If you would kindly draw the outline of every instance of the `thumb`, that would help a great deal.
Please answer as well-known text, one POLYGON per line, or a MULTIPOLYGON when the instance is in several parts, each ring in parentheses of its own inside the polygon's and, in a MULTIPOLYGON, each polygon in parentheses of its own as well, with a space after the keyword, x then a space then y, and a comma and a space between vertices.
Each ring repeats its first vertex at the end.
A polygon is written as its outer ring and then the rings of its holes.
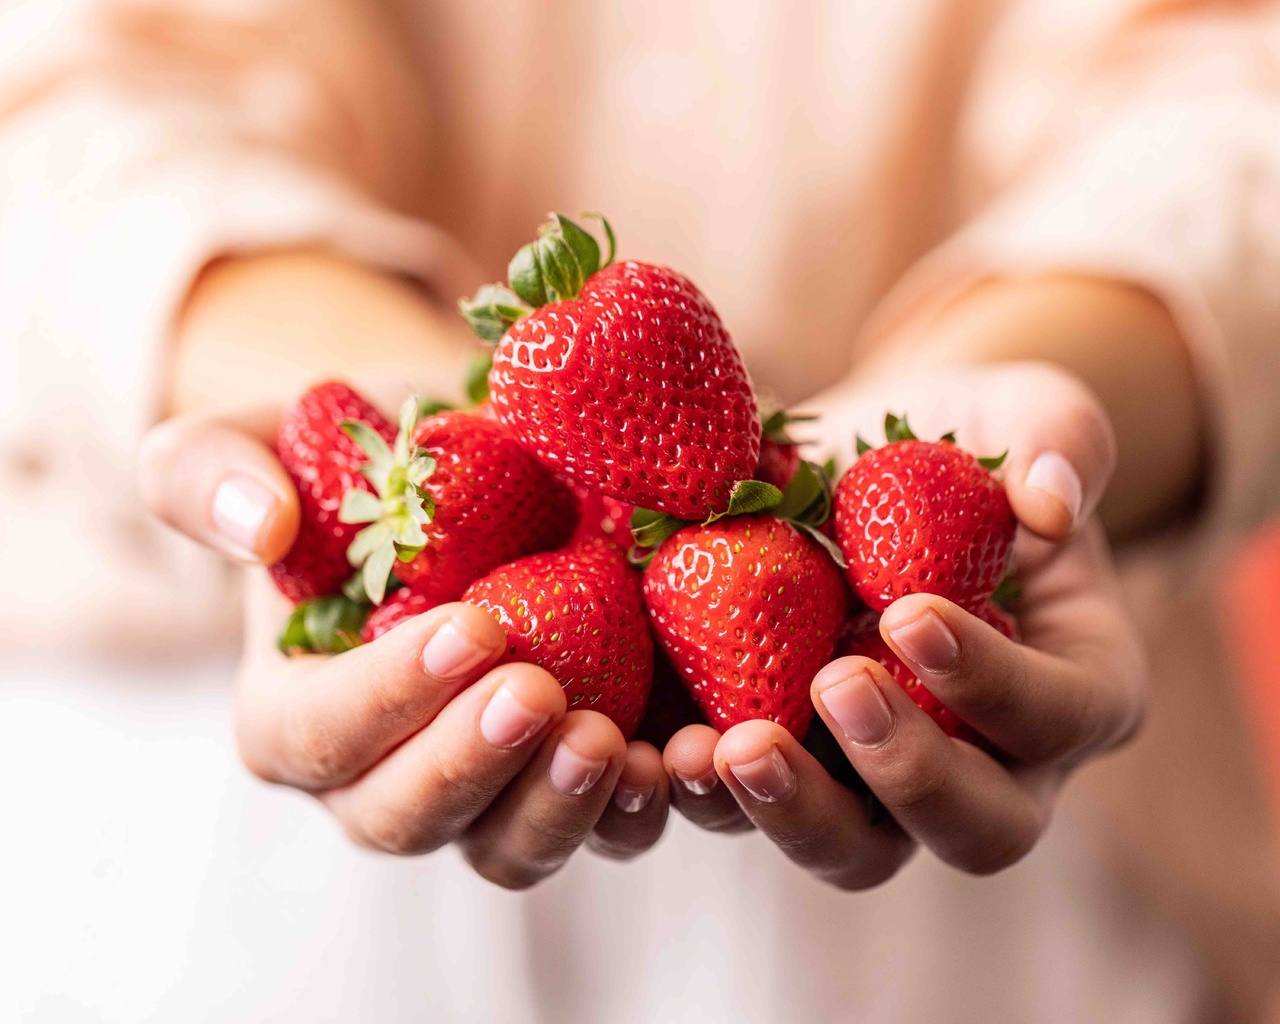
POLYGON ((1116 442, 1111 423, 1100 401, 1080 380, 1050 365, 1029 363, 1000 367, 992 381, 993 399, 989 404, 985 434, 1007 438, 1008 450, 1004 476, 1008 498, 1019 521, 1031 531, 1051 541, 1062 541, 1093 513, 1108 486, 1116 465, 1116 442))
POLYGON ((194 540, 236 561, 272 564, 286 554, 298 533, 299 509, 295 487, 266 441, 274 437, 276 417, 272 414, 245 414, 233 420, 200 414, 176 417, 155 427, 143 440, 138 457, 138 485, 150 513, 194 540))

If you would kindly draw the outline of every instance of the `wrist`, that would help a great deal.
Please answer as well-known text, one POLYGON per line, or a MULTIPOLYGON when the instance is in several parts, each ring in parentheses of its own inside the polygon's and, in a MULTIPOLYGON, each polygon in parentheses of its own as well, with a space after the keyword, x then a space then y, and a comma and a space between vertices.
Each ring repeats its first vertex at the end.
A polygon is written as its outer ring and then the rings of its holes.
POLYGON ((295 251, 231 257, 211 264, 196 278, 175 326, 169 378, 169 411, 180 412, 286 402, 317 381, 336 378, 348 381, 379 402, 394 407, 410 391, 419 390, 450 401, 459 397, 464 369, 472 349, 464 326, 455 312, 442 308, 409 282, 323 251, 295 251))

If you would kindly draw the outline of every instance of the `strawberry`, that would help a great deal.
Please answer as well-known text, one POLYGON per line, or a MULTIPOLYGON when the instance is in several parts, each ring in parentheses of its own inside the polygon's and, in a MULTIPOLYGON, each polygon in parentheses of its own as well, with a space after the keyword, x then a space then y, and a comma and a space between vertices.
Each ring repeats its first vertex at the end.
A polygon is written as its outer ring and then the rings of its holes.
POLYGON ((370 433, 389 441, 394 435, 394 428, 371 404, 345 384, 330 381, 311 388, 284 414, 277 437, 276 453, 297 488, 301 512, 299 534, 288 554, 269 569, 276 586, 295 604, 308 599, 337 593, 352 572, 346 553, 359 528, 339 520, 339 512, 344 496, 353 489, 371 493, 371 486, 359 471, 366 458, 358 445, 340 428, 344 421, 361 421, 370 433))
POLYGON ((519 251, 509 267, 510 289, 490 285, 461 307, 464 316, 480 336, 497 342, 489 383, 490 398, 501 423, 559 474, 614 499, 691 520, 726 509, 734 482, 752 476, 759 458, 760 420, 751 384, 739 354, 711 304, 689 280, 665 267, 631 261, 612 265, 612 234, 606 223, 611 250, 603 268, 596 239, 566 217, 557 214, 539 239, 519 251))
POLYGON ((418 421, 416 398, 402 408, 400 428, 392 449, 379 436, 356 425, 351 429, 370 460, 362 471, 374 483, 376 494, 363 490, 350 490, 340 510, 344 522, 370 523, 352 540, 348 560, 361 568, 365 591, 375 604, 380 603, 391 570, 415 593, 439 602, 457 599, 472 581, 507 561, 564 544, 574 529, 577 509, 572 493, 497 422, 463 411, 444 411, 418 421))
POLYGON ((633 509, 631 505, 574 484, 572 488, 579 504, 579 520, 570 544, 597 538, 608 540, 625 553, 630 549, 632 541, 629 525, 633 509))
POLYGON ((835 649, 848 595, 840 570, 812 529, 768 514, 736 515, 709 523, 685 526, 662 543, 644 573, 644 595, 657 641, 710 723, 722 732, 745 720, 763 718, 777 722, 802 739, 814 711, 809 696, 809 683, 835 649))
POLYGON ((1008 569, 1017 524, 1004 489, 992 472, 1004 459, 980 460, 957 447, 950 435, 935 443, 917 440, 904 420, 891 415, 886 420, 887 445, 874 450, 859 439, 860 456, 839 481, 834 496, 835 537, 846 559, 848 580, 867 606, 879 611, 907 593, 938 594, 968 609, 979 608, 993 593, 1008 569))
POLYGON ((406 589, 400 589, 391 595, 380 605, 370 611, 361 631, 360 637, 361 643, 368 643, 384 634, 396 626, 437 606, 440 602, 406 589))
POLYGON ((644 714, 654 670, 653 645, 645 619, 639 581, 622 554, 611 543, 597 539, 554 552, 531 555, 498 568, 469 587, 462 599, 491 612, 507 631, 509 647, 504 660, 529 662, 543 667, 561 683, 570 707, 596 710, 612 719, 627 738, 631 738, 644 714))
POLYGON ((817 417, 803 415, 792 415, 780 408, 763 418, 760 454, 754 478, 784 490, 788 486, 800 462, 800 444, 790 436, 787 428, 790 423, 809 421, 817 417))
MULTIPOLYGON (((988 741, 960 719, 925 687, 913 672, 884 641, 879 631, 879 613, 859 608, 847 617, 837 648, 837 656, 855 655, 869 658, 884 666, 912 700, 934 720, 947 735, 964 740, 989 750, 991 746, 988 741)), ((1016 642, 1021 639, 1017 621, 1010 612, 993 601, 986 601, 974 614, 1016 642)))
POLYGON ((886 643, 879 632, 879 613, 862 609, 847 618, 836 652, 837 656, 863 656, 881 664, 917 705, 930 716, 946 735, 982 746, 987 741, 939 701, 886 643))

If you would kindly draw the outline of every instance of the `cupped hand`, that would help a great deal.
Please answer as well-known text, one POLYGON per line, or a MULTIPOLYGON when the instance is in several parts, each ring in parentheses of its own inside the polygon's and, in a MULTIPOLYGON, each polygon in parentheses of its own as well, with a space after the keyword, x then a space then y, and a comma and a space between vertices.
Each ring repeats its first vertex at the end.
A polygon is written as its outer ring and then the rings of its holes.
MULTIPOLYGON (((525 888, 555 872, 584 841, 608 857, 628 859, 653 846, 666 826, 668 787, 659 752, 648 743, 627 742, 611 720, 591 710, 570 711, 557 680, 535 665, 498 662, 506 647, 504 631, 489 614, 464 603, 442 605, 391 630, 373 642, 342 654, 284 657, 275 640, 291 609, 259 567, 248 571, 245 640, 236 696, 235 725, 241 756, 251 772, 265 780, 312 793, 330 809, 353 840, 366 847, 397 854, 423 854, 456 843, 479 875, 506 888, 525 888)), ((228 417, 186 416, 155 428, 140 453, 140 488, 154 515, 222 555, 250 565, 268 565, 286 553, 298 529, 298 504, 292 484, 268 445, 277 417, 271 411, 228 417)))
POLYGON ((812 405, 823 414, 823 443, 847 458, 855 432, 876 443, 885 411, 907 412, 917 435, 928 439, 955 429, 960 445, 985 456, 1008 450, 1004 481, 1020 525, 1014 559, 1022 594, 1017 613, 1024 640, 1016 644, 976 617, 940 598, 912 594, 885 611, 880 627, 885 640, 941 701, 1000 748, 997 755, 945 735, 876 662, 858 657, 838 658, 819 672, 812 685, 813 704, 849 762, 887 814, 833 779, 818 761, 784 729, 767 721, 744 722, 720 736, 707 726, 690 726, 675 735, 664 751, 674 805, 694 822, 721 832, 756 827, 801 867, 842 888, 865 888, 890 878, 921 844, 962 871, 983 875, 1004 868, 1030 852, 1049 822, 1057 792, 1075 767, 1122 743, 1136 731, 1145 709, 1145 667, 1140 643, 1123 608, 1107 545, 1093 513, 1114 467, 1115 449, 1109 424, 1096 398, 1072 377, 1044 364, 1010 364, 882 380, 828 394, 812 405))

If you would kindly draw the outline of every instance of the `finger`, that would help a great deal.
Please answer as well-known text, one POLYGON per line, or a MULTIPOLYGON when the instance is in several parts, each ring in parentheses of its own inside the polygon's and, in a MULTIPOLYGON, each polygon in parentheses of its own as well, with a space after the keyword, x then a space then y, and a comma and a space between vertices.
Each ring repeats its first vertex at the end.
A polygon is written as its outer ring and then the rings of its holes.
POLYGON ((752 825, 731 792, 721 782, 714 761, 715 750, 721 734, 707 725, 691 725, 679 730, 663 750, 664 767, 670 777, 671 804, 694 824, 709 831, 723 833, 736 833, 750 830, 752 825))
POLYGON ((496 798, 537 752, 540 740, 563 718, 567 702, 557 681, 543 670, 530 664, 511 664, 497 667, 449 703, 432 722, 351 785, 324 794, 321 799, 331 808, 355 841, 370 848, 401 855, 428 853, 456 839, 496 798))
POLYGON ((1145 706, 1145 675, 1142 654, 1126 625, 1126 616, 1101 573, 1110 571, 1095 562, 1105 556, 1092 536, 1081 535, 1060 551, 1031 584, 1033 611, 1027 622, 1029 645, 1018 644, 950 602, 928 595, 912 595, 887 608, 879 626, 885 639, 938 699, 1000 748, 1022 762, 1074 764, 1088 756, 1115 747, 1138 729, 1145 706))
POLYGON ((892 819, 872 824, 866 803, 835 781, 787 730, 769 721, 751 721, 734 726, 720 739, 714 755, 718 775, 756 827, 768 836, 788 857, 810 873, 843 889, 858 890, 878 885, 890 878, 909 858, 915 846, 892 819))
POLYGON ((1009 452, 1004 467, 1004 481, 1011 505, 1020 522, 1034 533, 1052 540, 1062 540, 1090 516, 1105 492, 1115 467, 1117 448, 1111 423, 1099 399, 1079 380, 1047 365, 1023 364, 1004 369, 994 377, 990 411, 982 433, 992 438, 1003 438, 1009 452))
POLYGON ((299 508, 295 487, 263 436, 271 434, 269 415, 245 416, 241 422, 232 423, 197 415, 172 419, 151 430, 140 447, 138 469, 140 491, 150 511, 160 519, 195 540, 237 561, 270 564, 283 557, 293 543, 299 527, 299 508))
POLYGON ((594 851, 612 859, 629 860, 650 849, 662 835, 668 816, 669 796, 668 781, 660 752, 649 743, 634 741, 628 745, 624 764, 611 800, 588 840, 588 846, 594 851))
POLYGON ((1008 867, 1029 852, 1048 821, 1047 801, 1038 789, 1026 790, 998 763, 972 745, 947 737, 878 664, 862 657, 842 658, 825 667, 814 680, 813 693, 816 706, 857 771, 903 829, 947 863, 971 873, 986 874, 1008 867))
MULTIPOLYGON (((430 721, 451 698, 483 673, 505 651, 505 632, 489 614, 468 604, 456 603, 438 607, 399 626, 373 642, 336 656, 285 658, 271 647, 258 647, 243 665, 237 711, 237 730, 242 758, 252 771, 267 780, 309 789, 327 789, 349 782, 430 721)), ((267 582, 255 581, 255 605, 268 605, 272 596, 260 594, 267 582)))
POLYGON ((626 742, 616 725, 604 715, 590 711, 575 711, 565 716, 518 778, 491 805, 460 840, 466 859, 481 876, 507 889, 525 889, 558 870, 587 837, 606 808, 626 757, 626 742))

